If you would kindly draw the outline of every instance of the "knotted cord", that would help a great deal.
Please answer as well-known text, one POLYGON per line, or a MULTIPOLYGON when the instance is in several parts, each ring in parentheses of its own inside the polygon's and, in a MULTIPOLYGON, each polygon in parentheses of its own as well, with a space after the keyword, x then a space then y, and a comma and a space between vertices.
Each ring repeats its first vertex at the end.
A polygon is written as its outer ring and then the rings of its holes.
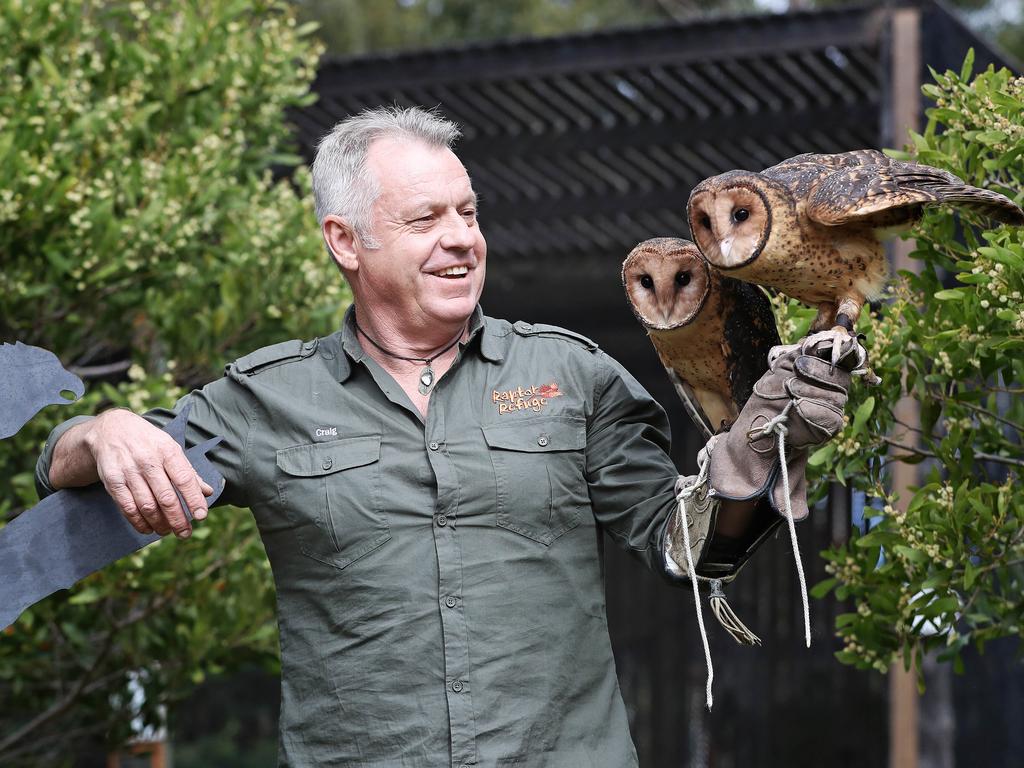
POLYGON ((708 463, 705 463, 695 481, 689 484, 682 483, 677 496, 678 510, 678 524, 682 530, 687 570, 694 595, 695 609, 700 634, 703 646, 707 670, 706 691, 706 705, 710 711, 713 701, 712 691, 713 675, 713 667, 707 634, 703 619, 696 571, 691 552, 686 502, 695 492, 702 482, 701 478, 706 479, 708 463))
POLYGON ((777 442, 783 486, 784 506, 784 515, 788 526, 800 588, 803 610, 806 648, 811 646, 811 637, 808 594, 802 560, 799 550, 792 509, 785 442, 788 429, 786 422, 794 401, 790 400, 779 415, 769 420, 763 427, 752 429, 747 436, 767 436, 773 433, 777 435, 777 442))

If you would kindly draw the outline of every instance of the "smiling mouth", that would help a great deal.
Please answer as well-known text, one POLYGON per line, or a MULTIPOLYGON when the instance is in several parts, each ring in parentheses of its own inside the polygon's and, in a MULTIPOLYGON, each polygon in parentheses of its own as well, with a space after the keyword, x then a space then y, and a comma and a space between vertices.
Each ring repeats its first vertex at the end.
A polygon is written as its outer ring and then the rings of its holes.
POLYGON ((430 274, 437 277, 448 278, 460 278, 464 277, 468 274, 469 268, 466 266, 455 266, 429 273, 430 274))

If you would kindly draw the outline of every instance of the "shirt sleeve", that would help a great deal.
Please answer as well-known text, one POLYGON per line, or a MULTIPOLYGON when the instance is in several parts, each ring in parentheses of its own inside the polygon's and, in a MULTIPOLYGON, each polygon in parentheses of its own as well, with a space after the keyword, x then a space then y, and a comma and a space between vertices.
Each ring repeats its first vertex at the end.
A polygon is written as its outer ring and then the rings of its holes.
POLYGON ((730 582, 764 541, 772 534, 780 521, 766 502, 758 505, 747 533, 735 539, 716 532, 719 501, 708 485, 706 469, 715 443, 714 437, 698 455, 699 475, 680 477, 670 456, 670 426, 664 410, 620 364, 601 352, 603 365, 587 436, 586 467, 592 505, 597 521, 617 543, 638 556, 653 570, 674 584, 689 582, 691 561, 699 577, 730 582), (685 512, 677 497, 685 490, 685 512))
POLYGON ((588 424, 586 451, 586 473, 592 507, 598 523, 616 543, 637 556, 653 570, 671 581, 682 580, 686 574, 680 574, 666 547, 668 527, 677 509, 675 488, 678 472, 669 454, 670 430, 667 416, 662 408, 622 366, 604 353, 598 352, 598 375, 593 412, 588 424))
MULTIPOLYGON (((172 409, 158 408, 142 414, 147 421, 161 428, 171 421, 187 403, 191 405, 186 433, 186 448, 219 435, 223 440, 209 453, 209 458, 225 478, 225 488, 215 505, 229 504, 237 506, 248 506, 246 488, 246 449, 252 415, 249 393, 241 384, 229 377, 223 377, 180 398, 172 409)), ((61 436, 74 426, 94 417, 78 416, 59 425, 51 432, 37 461, 35 475, 36 487, 41 498, 56 492, 48 480, 54 448, 61 436)))

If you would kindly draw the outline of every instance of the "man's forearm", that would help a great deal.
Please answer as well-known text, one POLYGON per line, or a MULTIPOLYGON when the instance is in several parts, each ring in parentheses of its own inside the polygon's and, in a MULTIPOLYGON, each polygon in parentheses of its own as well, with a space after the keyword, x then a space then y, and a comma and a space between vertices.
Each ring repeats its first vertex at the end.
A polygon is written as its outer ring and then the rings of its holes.
POLYGON ((48 476, 51 486, 55 489, 86 486, 97 482, 99 478, 95 459, 89 444, 88 439, 96 425, 96 418, 85 423, 77 424, 60 437, 53 450, 51 463, 48 476))
POLYGON ((738 538, 744 535, 748 529, 759 500, 738 501, 721 498, 717 517, 715 531, 720 534, 731 537, 738 538))

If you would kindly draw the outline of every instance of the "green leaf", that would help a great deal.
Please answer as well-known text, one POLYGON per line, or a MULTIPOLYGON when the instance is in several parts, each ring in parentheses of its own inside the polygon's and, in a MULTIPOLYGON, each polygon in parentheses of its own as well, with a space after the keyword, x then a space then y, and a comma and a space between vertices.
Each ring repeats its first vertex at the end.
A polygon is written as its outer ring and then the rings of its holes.
POLYGON ((854 433, 861 433, 867 421, 870 417, 874 409, 875 404, 875 400, 874 396, 868 396, 865 400, 856 410, 852 426, 854 433))
POLYGON ((851 652, 845 651, 838 651, 834 653, 835 658, 844 664, 851 665, 856 664, 860 659, 859 657, 851 652))
POLYGON ((830 443, 818 449, 808 457, 807 463, 811 466, 818 466, 822 465, 829 460, 835 451, 835 446, 830 443))
POLYGON ((964 588, 966 590, 970 590, 978 574, 978 569, 968 560, 965 564, 965 568, 963 580, 964 588))
POLYGON ((1007 134, 1001 131, 994 130, 980 133, 975 137, 975 140, 988 144, 992 144, 1005 142, 1007 138, 1007 134))
POLYGON ((897 545, 893 547, 894 551, 902 555, 912 562, 920 564, 927 562, 928 558, 926 554, 919 550, 908 547, 904 545, 897 545))
POLYGON ((828 578, 815 585, 810 591, 810 595, 816 599, 820 599, 826 596, 837 582, 837 578, 828 578))
POLYGON ((903 540, 899 535, 893 532, 875 528, 864 535, 860 536, 854 541, 854 545, 861 548, 866 548, 878 546, 889 546, 903 540))
POLYGON ((968 50, 961 68, 960 75, 960 81, 966 81, 971 76, 973 69, 975 58, 975 52, 972 46, 968 50))
POLYGON ((304 162, 301 156, 295 154, 281 153, 277 153, 269 156, 267 159, 268 164, 275 165, 288 166, 290 167, 300 165, 304 162))
POLYGON ((977 248, 979 253, 995 261, 1014 268, 1019 269, 1024 268, 1024 257, 1015 253, 1007 248, 997 245, 991 245, 977 248))
POLYGON ((963 290, 954 288, 955 289, 946 289, 938 291, 933 294, 933 298, 939 301, 955 301, 963 300, 966 294, 963 290))
POLYGON ((948 596, 942 598, 936 599, 924 606, 921 610, 920 615, 929 618, 934 618, 943 614, 954 613, 959 609, 960 605, 956 597, 952 596, 948 596))
POLYGON ((103 597, 103 593, 99 589, 90 586, 85 588, 71 596, 68 600, 69 603, 74 605, 89 604, 99 601, 103 597))

